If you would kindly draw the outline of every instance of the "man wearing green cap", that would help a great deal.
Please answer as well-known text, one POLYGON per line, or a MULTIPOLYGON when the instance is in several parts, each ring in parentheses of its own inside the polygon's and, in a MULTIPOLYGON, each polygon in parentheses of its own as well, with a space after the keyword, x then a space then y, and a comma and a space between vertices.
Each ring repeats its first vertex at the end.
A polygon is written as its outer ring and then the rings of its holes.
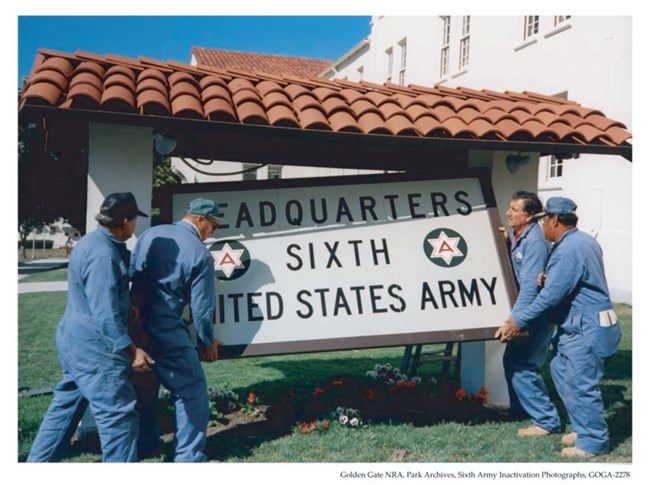
MULTIPOLYGON (((137 242, 132 263, 133 280, 132 301, 138 305, 144 332, 148 340, 150 353, 156 361, 153 369, 161 384, 171 392, 176 414, 175 454, 174 462, 195 462, 206 461, 205 449, 209 412, 207 385, 200 361, 212 362, 218 359, 218 341, 214 337, 213 329, 215 306, 215 290, 214 261, 203 242, 218 226, 220 220, 217 202, 207 199, 199 198, 191 201, 183 219, 175 223, 152 227, 144 232, 137 242), (198 339, 198 353, 182 314, 188 303, 198 339)), ((158 441, 156 405, 141 408, 141 448, 154 447, 158 441)))
POLYGON ((604 269, 601 247, 593 237, 577 229, 576 203, 564 197, 551 197, 538 217, 543 219, 542 228, 545 236, 553 245, 546 267, 544 286, 534 300, 526 308, 514 308, 511 316, 497 332, 496 336, 503 342, 510 341, 520 330, 531 322, 554 312, 553 318, 559 322, 551 366, 551 374, 558 393, 566 408, 574 432, 562 437, 562 443, 568 446, 562 450, 562 455, 569 457, 583 457, 609 453, 609 433, 604 417, 604 405, 599 385, 603 377, 605 363, 616 351, 621 338, 621 329, 610 299, 604 269))

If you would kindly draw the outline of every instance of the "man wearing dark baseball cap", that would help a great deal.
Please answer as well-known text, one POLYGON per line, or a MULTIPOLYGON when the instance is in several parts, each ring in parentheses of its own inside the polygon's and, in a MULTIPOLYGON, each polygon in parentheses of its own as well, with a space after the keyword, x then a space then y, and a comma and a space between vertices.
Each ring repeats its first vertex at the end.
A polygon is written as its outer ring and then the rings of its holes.
POLYGON ((137 206, 132 193, 113 193, 106 197, 96 218, 101 226, 80 239, 71 257, 68 269, 68 293, 66 309, 56 332, 56 345, 63 371, 63 379, 55 388, 52 402, 42 423, 27 460, 31 462, 61 461, 71 437, 88 404, 95 420, 101 443, 104 462, 137 462, 138 416, 136 410, 136 393, 129 379, 129 371, 148 372, 154 361, 144 350, 135 346, 128 333, 129 293, 129 253, 125 244, 135 231, 137 215, 146 216, 137 206))
POLYGON ((99 213, 95 218, 100 222, 107 222, 115 224, 121 219, 132 219, 136 216, 149 217, 145 213, 138 209, 134 195, 128 191, 124 193, 114 193, 107 196, 101 206, 99 213))
POLYGON ((544 286, 532 303, 525 308, 514 309, 511 316, 497 332, 496 336, 502 341, 508 341, 519 329, 535 319, 552 314, 559 321, 551 367, 551 374, 556 388, 566 408, 573 432, 562 437, 562 443, 568 446, 562 450, 562 456, 581 457, 606 454, 610 451, 609 433, 604 417, 604 405, 599 385, 603 377, 605 363, 616 351, 621 338, 621 329, 609 295, 600 245, 592 236, 577 229, 576 202, 564 197, 553 197, 548 200, 544 210, 537 215, 542 221, 542 228, 545 236, 553 245, 546 267, 544 286))
MULTIPOLYGON (((173 393, 176 415, 175 462, 193 462, 206 461, 205 448, 209 414, 209 404, 206 380, 200 361, 211 362, 217 360, 219 341, 215 339, 213 325, 216 304, 214 261, 204 242, 222 221, 216 201, 198 197, 190 202, 182 219, 176 223, 156 226, 148 229, 138 239, 132 263, 133 276, 132 301, 139 306, 144 334, 150 343, 152 356, 156 359, 155 374, 161 384, 173 393), (183 315, 184 307, 189 304, 198 342, 198 351, 190 336, 183 315)), ((157 383, 140 383, 135 384, 139 394, 140 432, 140 446, 143 451, 155 450, 159 440, 157 423, 157 383)))

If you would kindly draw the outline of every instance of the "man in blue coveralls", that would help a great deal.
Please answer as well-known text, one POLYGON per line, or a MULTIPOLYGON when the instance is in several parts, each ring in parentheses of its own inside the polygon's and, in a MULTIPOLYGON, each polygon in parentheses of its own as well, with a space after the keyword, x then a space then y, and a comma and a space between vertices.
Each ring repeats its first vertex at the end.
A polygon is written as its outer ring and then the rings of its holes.
POLYGON ((72 254, 68 268, 68 292, 66 309, 56 331, 56 346, 63 372, 63 378, 54 389, 54 397, 41 425, 27 460, 31 462, 60 461, 81 418, 89 404, 96 423, 105 462, 137 462, 138 417, 135 410, 136 395, 129 379, 129 371, 148 372, 154 361, 145 351, 135 346, 128 334, 127 318, 129 309, 129 253, 124 242, 129 239, 135 230, 137 216, 147 216, 138 209, 134 196, 130 193, 114 193, 106 197, 96 218, 101 227, 81 238, 72 254))
MULTIPOLYGON (((206 380, 200 361, 212 362, 218 359, 218 340, 214 339, 213 326, 216 301, 215 288, 214 261, 203 241, 219 226, 218 205, 212 200, 200 198, 191 201, 184 218, 176 223, 156 226, 145 231, 139 239, 134 251, 132 301, 139 306, 144 331, 149 341, 149 351, 156 361, 154 371, 161 384, 170 390, 176 413, 175 453, 174 462, 206 462, 205 448, 209 414, 209 404, 206 380), (197 335, 198 352, 182 314, 188 302, 197 335)), ((143 438, 158 442, 156 405, 141 408, 143 438)))
POLYGON ((599 385, 603 377, 606 360, 616 352, 621 336, 621 330, 609 296, 600 246, 593 237, 577 229, 576 205, 572 200, 561 197, 549 198, 542 214, 544 235, 553 245, 546 268, 544 286, 533 302, 525 308, 516 308, 496 334, 502 342, 510 341, 521 329, 540 318, 558 309, 563 310, 557 334, 551 367, 552 379, 565 406, 574 432, 564 436, 562 442, 567 445, 576 444, 562 449, 562 456, 579 457, 606 454, 610 449, 608 429, 604 417, 604 405, 599 385))
MULTIPOLYGON (((532 420, 531 426, 518 430, 519 436, 541 436, 561 431, 561 423, 557 410, 551 400, 543 378, 539 372, 546 360, 554 327, 547 318, 541 318, 526 325, 527 337, 508 342, 503 359, 505 375, 509 390, 511 415, 516 416, 526 413, 532 420)), ((537 276, 544 271, 550 246, 534 216, 542 211, 542 204, 536 194, 523 191, 514 192, 507 214, 508 234, 510 245, 510 256, 519 291, 513 312, 525 308, 534 300, 538 293, 537 276)))

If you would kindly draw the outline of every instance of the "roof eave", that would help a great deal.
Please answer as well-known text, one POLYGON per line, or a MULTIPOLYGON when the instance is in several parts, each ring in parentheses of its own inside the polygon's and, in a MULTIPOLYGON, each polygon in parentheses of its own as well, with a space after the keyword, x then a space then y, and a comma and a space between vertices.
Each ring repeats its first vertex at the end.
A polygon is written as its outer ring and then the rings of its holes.
MULTIPOLYGON (((25 105, 19 112, 20 119, 40 121, 43 117, 63 120, 84 120, 91 122, 143 126, 148 126, 153 129, 177 133, 180 138, 192 139, 198 152, 201 139, 220 140, 225 148, 221 149, 216 142, 200 157, 236 161, 280 163, 286 165, 312 165, 316 163, 327 163, 322 166, 335 166, 328 159, 334 155, 343 156, 347 150, 358 155, 363 154, 363 148, 372 147, 387 151, 398 161, 405 150, 415 157, 430 150, 438 153, 467 152, 471 150, 536 152, 543 155, 592 154, 620 156, 632 162, 632 146, 628 144, 618 146, 531 141, 513 141, 403 136, 341 132, 296 128, 221 122, 207 120, 157 116, 118 112, 92 111, 25 105), (251 137, 270 143, 291 140, 286 146, 293 145, 291 156, 275 149, 271 150, 266 149, 263 155, 258 149, 258 143, 250 143, 251 137), (271 156, 274 160, 260 160, 271 156), (323 155, 322 150, 331 152, 323 155), (201 134, 211 134, 201 138, 201 134)), ((372 168, 401 170, 399 165, 386 166, 383 162, 372 168)), ((370 158, 365 156, 357 168, 369 168, 370 158)))

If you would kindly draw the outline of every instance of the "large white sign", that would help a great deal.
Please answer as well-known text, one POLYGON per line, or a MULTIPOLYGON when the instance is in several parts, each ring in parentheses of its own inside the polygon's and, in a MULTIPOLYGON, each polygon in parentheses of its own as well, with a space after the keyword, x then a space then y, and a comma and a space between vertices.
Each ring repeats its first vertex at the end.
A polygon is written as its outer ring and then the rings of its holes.
POLYGON ((503 270, 499 253, 501 242, 495 234, 493 208, 489 209, 485 192, 491 190, 483 178, 473 177, 436 180, 411 180, 385 176, 351 184, 349 180, 297 182, 284 182, 284 187, 235 190, 227 183, 216 191, 173 194, 173 217, 180 220, 190 200, 199 196, 216 200, 228 224, 222 225, 207 243, 215 263, 217 282, 216 336, 223 342, 225 355, 255 355, 489 338, 510 311, 511 273, 503 270))

